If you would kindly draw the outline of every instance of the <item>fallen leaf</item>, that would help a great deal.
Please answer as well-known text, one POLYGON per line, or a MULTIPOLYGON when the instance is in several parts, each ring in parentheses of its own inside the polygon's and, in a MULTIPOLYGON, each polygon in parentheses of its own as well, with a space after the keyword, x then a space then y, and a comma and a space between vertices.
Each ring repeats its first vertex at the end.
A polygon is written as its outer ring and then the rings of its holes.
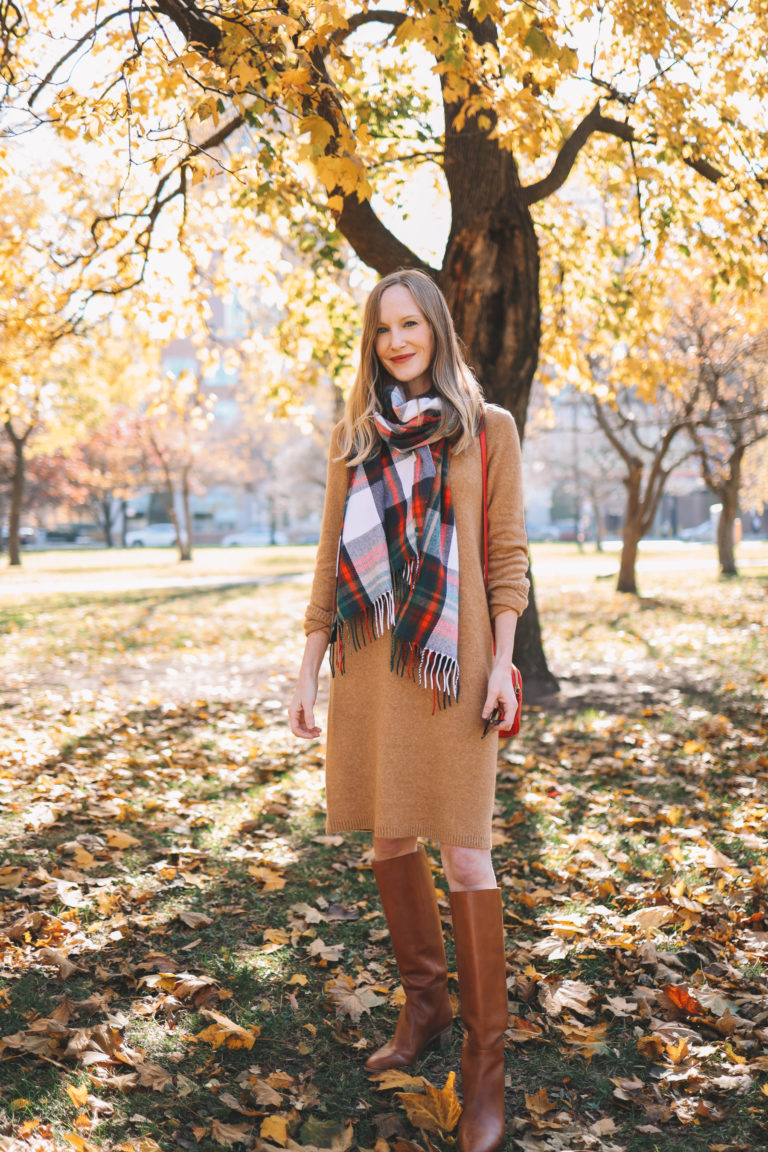
POLYGON ((341 974, 325 984, 325 990, 336 1007, 336 1017, 349 1016, 356 1024, 363 1014, 369 1012, 372 1007, 385 1003, 384 998, 378 995, 366 986, 357 987, 351 978, 345 974, 341 974))
POLYGON ((75 1106, 81 1111, 85 1106, 88 1094, 88 1087, 84 1084, 75 1086, 75 1085, 68 1084, 66 1088, 67 1093, 75 1106))
POLYGON ((288 1139, 288 1121, 286 1117, 277 1115, 273 1115, 265 1118, 260 1127, 260 1135, 262 1139, 271 1141, 284 1148, 288 1139))
POLYGON ((673 908, 662 906, 640 908, 626 917, 624 922, 640 928, 645 931, 658 928, 674 919, 677 914, 673 908))
POLYGON ((203 1009, 201 1014, 214 1022, 195 1036, 211 1044, 215 1048, 224 1046, 230 1049, 252 1049, 254 1043, 261 1030, 261 1026, 255 1026, 249 1029, 245 1029, 224 1015, 209 1009, 203 1009))
POLYGON ((370 1079, 377 1083, 378 1090, 388 1090, 400 1088, 410 1088, 417 1089, 426 1087, 427 1080, 420 1076, 413 1076, 397 1068, 382 1071, 371 1075, 370 1079))
POLYGON ((116 829, 111 829, 106 832, 107 845, 111 848, 122 850, 140 845, 141 841, 131 835, 116 829))
POLYGON ((210 1136, 219 1144, 230 1146, 235 1143, 240 1142, 249 1142, 251 1131, 250 1125, 233 1125, 224 1123, 215 1118, 211 1122, 210 1136))
POLYGON ((419 1128, 433 1132, 451 1132, 457 1125, 462 1110, 454 1088, 455 1080, 455 1072, 450 1072, 443 1088, 439 1090, 428 1081, 424 1082, 425 1094, 398 1093, 406 1112, 410 1123, 419 1128))
POLYGON ((549 1099, 546 1088, 543 1088, 534 1094, 525 1093, 525 1102, 527 1110, 536 1117, 541 1117, 554 1110, 558 1106, 549 1099))

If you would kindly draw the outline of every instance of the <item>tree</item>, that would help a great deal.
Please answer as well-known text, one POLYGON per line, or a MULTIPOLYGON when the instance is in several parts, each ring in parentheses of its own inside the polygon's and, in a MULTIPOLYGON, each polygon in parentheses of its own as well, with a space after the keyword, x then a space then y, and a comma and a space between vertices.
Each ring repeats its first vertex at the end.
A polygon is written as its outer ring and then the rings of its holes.
POLYGON ((106 420, 95 428, 88 438, 77 444, 72 452, 71 468, 83 503, 94 513, 103 532, 107 547, 113 547, 119 508, 135 488, 147 465, 141 442, 138 416, 130 408, 120 405, 108 413, 106 420))
POLYGON ((768 326, 765 319, 765 298, 759 298, 750 311, 740 299, 729 296, 714 303, 699 292, 693 294, 688 306, 677 316, 676 339, 680 348, 689 358, 700 398, 695 418, 689 430, 701 467, 703 481, 721 503, 717 529, 718 558, 722 576, 737 576, 734 541, 734 527, 738 512, 744 457, 749 448, 768 438, 768 326))
POLYGON ((689 427, 692 413, 696 405, 696 394, 681 400, 672 392, 658 390, 653 405, 637 401, 637 396, 626 391, 614 394, 608 403, 594 394, 590 397, 595 421, 624 464, 624 474, 622 480, 626 490, 626 497, 622 530, 622 547, 616 591, 638 594, 636 571, 638 544, 647 535, 653 525, 668 476, 685 456, 684 452, 673 452, 681 433, 689 427))
POLYGON ((170 372, 156 382, 142 410, 139 422, 140 435, 145 445, 149 464, 156 469, 166 494, 170 519, 175 527, 180 561, 192 561, 192 525, 189 500, 195 466, 202 451, 205 435, 212 419, 212 409, 215 398, 202 392, 199 381, 193 374, 184 372, 175 378, 170 372))
MULTIPOLYGON (((31 108, 70 139, 84 131, 122 148, 135 165, 133 183, 93 229, 89 257, 108 251, 118 261, 125 288, 140 281, 163 213, 184 203, 189 187, 222 165, 234 176, 239 203, 266 218, 286 220, 298 238, 334 253, 342 236, 363 263, 382 275, 400 266, 421 267, 434 276, 446 294, 458 330, 490 399, 510 409, 522 434, 540 339, 539 248, 533 215, 555 197, 577 165, 583 180, 594 179, 637 200, 639 230, 659 245, 678 241, 716 251, 727 276, 749 278, 754 237, 764 235, 767 140, 752 116, 768 90, 762 59, 768 43, 762 0, 705 0, 679 17, 675 7, 618 0, 580 10, 555 0, 544 10, 496 0, 411 0, 392 10, 337 0, 310 5, 293 0, 263 6, 240 0, 202 4, 181 0, 101 4, 95 17, 91 5, 75 0, 56 5, 56 27, 73 27, 65 53, 38 70, 40 38, 52 18, 48 3, 27 0, 24 23, 8 30, 16 112, 31 108), (405 243, 388 224, 407 198, 408 180, 425 165, 430 165, 451 203, 451 225, 444 252, 434 262, 405 243), (109 48, 99 68, 59 81, 73 57, 93 45, 109 48), (153 164, 157 181, 148 188, 147 164, 153 164)), ((530 683, 554 686, 540 645, 534 605, 521 619, 517 657, 530 683)))

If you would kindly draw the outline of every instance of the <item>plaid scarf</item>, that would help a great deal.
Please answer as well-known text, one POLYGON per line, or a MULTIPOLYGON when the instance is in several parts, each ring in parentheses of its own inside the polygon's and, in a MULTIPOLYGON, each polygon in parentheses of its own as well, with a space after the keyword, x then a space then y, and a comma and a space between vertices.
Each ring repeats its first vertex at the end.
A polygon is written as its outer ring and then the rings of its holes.
POLYGON ((382 440, 380 453, 358 465, 350 474, 338 555, 336 612, 331 637, 331 669, 344 673, 346 643, 357 649, 391 629, 392 669, 432 689, 435 707, 449 705, 459 692, 458 643, 458 548, 448 476, 449 454, 446 439, 426 444, 440 418, 442 400, 438 397, 422 397, 408 402, 396 386, 387 392, 384 412, 373 415, 382 440))

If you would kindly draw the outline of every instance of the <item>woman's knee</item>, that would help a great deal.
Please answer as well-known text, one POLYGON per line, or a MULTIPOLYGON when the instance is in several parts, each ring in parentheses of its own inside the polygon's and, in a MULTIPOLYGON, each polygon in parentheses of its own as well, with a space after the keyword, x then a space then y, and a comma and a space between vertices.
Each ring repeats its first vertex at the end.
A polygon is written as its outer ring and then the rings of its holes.
POLYGON ((449 887, 452 891, 475 890, 492 888, 497 885, 489 850, 461 847, 453 845, 441 845, 441 851, 444 870, 449 887))
POLYGON ((415 852, 417 848, 417 837, 391 838, 374 837, 373 841, 374 859, 379 860, 385 860, 415 852))

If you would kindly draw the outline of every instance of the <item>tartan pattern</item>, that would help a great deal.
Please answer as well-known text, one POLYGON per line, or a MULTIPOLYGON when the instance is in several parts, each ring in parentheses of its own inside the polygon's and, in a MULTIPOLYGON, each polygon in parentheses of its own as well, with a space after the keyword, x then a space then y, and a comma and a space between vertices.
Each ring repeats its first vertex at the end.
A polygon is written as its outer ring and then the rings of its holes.
POLYGON ((458 548, 448 475, 449 453, 446 439, 426 444, 440 417, 440 397, 429 397, 406 402, 397 386, 388 393, 384 412, 374 415, 382 438, 381 453, 359 464, 350 475, 338 556, 336 613, 332 635, 331 668, 343 674, 345 645, 351 643, 355 650, 391 629, 392 669, 433 690, 436 707, 458 698, 458 548))

